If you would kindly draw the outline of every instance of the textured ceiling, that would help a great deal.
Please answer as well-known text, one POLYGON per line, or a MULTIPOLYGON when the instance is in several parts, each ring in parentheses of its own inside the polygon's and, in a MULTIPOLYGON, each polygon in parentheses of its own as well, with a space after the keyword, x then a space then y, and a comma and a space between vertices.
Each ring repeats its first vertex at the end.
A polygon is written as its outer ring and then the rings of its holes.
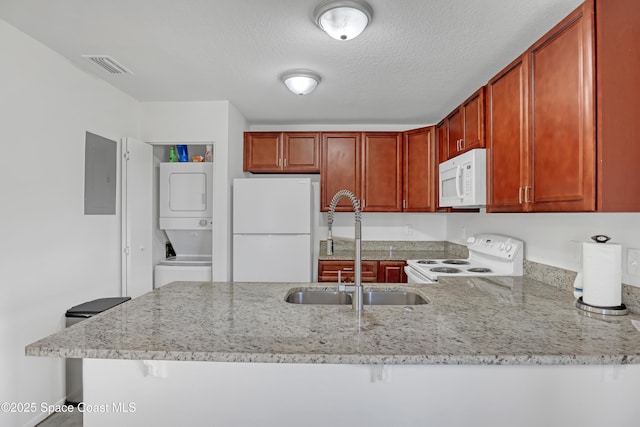
POLYGON ((312 12, 321 0, 0 0, 0 18, 58 52, 82 69, 96 75, 141 101, 187 101, 230 100, 252 124, 340 123, 434 124, 582 2, 579 0, 368 0, 374 11, 372 23, 359 38, 345 42, 335 41, 314 25, 312 12), (313 94, 302 97, 291 94, 279 80, 281 73, 294 68, 310 69, 321 75, 323 81, 313 94), (134 75, 110 75, 80 56, 84 54, 107 54, 133 71, 134 75))

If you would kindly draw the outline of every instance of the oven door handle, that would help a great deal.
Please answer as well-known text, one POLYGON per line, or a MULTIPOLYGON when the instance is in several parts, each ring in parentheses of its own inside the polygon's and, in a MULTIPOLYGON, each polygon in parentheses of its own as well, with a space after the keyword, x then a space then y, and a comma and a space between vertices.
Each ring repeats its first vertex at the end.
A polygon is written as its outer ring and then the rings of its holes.
POLYGON ((435 282, 428 279, 419 274, 419 273, 408 265, 404 267, 404 270, 408 280, 408 283, 435 283, 435 282))

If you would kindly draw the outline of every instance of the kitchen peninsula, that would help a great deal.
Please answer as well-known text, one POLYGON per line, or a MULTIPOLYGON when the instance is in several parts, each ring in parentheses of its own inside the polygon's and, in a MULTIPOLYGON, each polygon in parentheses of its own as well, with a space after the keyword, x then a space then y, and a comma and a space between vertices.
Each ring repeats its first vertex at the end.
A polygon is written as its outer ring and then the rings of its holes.
MULTIPOLYGON (((284 302, 291 288, 325 289, 327 284, 207 283, 175 282, 27 346, 27 356, 84 357, 86 404, 135 403, 136 412, 84 413, 85 426, 120 425, 174 425, 187 418, 206 425, 345 425, 355 423, 374 425, 465 425, 480 419, 491 420, 491 425, 539 425, 629 423, 640 415, 634 396, 640 380, 640 333, 632 323, 640 319, 637 315, 607 317, 590 315, 575 308, 571 294, 525 277, 447 278, 438 284, 408 286, 428 300, 428 304, 412 306, 366 306, 360 317, 346 305, 301 305, 284 302)), ((378 284, 366 286, 390 290, 401 285, 378 284)))

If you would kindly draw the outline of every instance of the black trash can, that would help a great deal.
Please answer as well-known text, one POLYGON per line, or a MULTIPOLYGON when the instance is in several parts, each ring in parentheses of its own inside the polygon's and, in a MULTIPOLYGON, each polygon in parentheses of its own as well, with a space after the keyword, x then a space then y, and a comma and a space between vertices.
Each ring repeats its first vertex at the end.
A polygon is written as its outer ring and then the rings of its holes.
MULTIPOLYGON (((87 302, 73 307, 67 310, 65 315, 66 319, 66 327, 70 326, 107 310, 131 299, 130 297, 114 297, 110 298, 102 298, 87 302)), ((82 370, 82 359, 74 358, 66 358, 66 404, 78 405, 83 399, 82 370)))

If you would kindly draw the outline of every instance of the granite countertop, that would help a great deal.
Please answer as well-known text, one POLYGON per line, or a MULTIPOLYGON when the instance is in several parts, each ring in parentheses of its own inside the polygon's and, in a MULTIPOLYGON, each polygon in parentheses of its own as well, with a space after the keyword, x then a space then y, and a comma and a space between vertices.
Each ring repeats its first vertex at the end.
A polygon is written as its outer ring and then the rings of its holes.
POLYGON ((221 283, 175 282, 63 330, 26 347, 26 354, 32 356, 126 359, 186 360, 229 362, 317 363, 348 364, 494 364, 521 365, 552 364, 580 365, 597 364, 640 364, 640 333, 631 322, 640 320, 638 315, 612 316, 591 315, 575 308, 571 293, 525 277, 449 277, 436 284, 401 285, 377 284, 364 287, 387 289, 400 286, 411 289, 428 299, 429 304, 413 306, 366 306, 360 315, 347 306, 288 304, 283 299, 291 288, 325 289, 327 284, 221 283))

